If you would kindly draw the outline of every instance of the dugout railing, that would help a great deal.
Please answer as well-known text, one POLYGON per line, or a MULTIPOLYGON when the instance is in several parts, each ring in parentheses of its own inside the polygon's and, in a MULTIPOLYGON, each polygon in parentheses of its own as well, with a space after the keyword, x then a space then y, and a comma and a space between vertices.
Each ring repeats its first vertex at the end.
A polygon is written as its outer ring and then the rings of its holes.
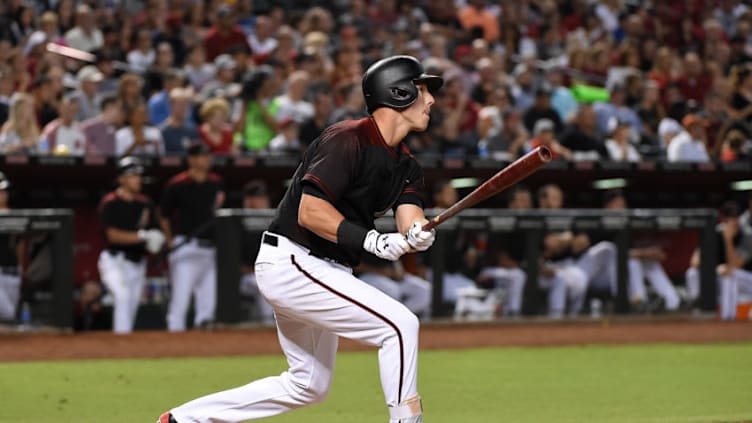
MULTIPOLYGON (((434 316, 446 314, 442 304, 442 282, 451 236, 461 230, 484 231, 491 233, 522 233, 524 241, 524 267, 528 282, 525 286, 523 313, 530 315, 540 310, 537 282, 539 270, 540 245, 544 234, 551 231, 603 231, 611 233, 618 252, 617 265, 618 296, 615 300, 615 313, 628 313, 630 308, 627 295, 628 257, 633 231, 667 231, 688 230, 697 231, 701 258, 700 269, 701 291, 700 307, 706 311, 714 311, 716 306, 716 267, 718 254, 715 229, 717 213, 710 209, 635 209, 620 211, 591 209, 535 210, 471 209, 463 212, 438 227, 439 234, 427 260, 432 269, 434 316)), ((218 294, 217 320, 226 323, 234 323, 242 320, 239 281, 241 277, 242 241, 243 233, 251 232, 257 240, 273 218, 274 210, 223 209, 218 211, 216 219, 218 294)), ((375 221, 377 228, 382 231, 394 230, 393 218, 386 216, 375 221)), ((428 217, 435 216, 441 210, 430 209, 425 212, 428 217)))
MULTIPOLYGON (((34 235, 47 235, 43 241, 38 244, 39 248, 33 262, 42 280, 37 281, 39 286, 34 290, 35 293, 46 292, 45 300, 49 300, 48 304, 40 304, 45 307, 33 307, 34 311, 45 309, 45 313, 35 313, 33 322, 63 328, 71 328, 73 324, 73 301, 74 287, 73 264, 73 212, 69 209, 17 209, 0 211, 0 233, 17 235, 19 239, 24 239, 28 242, 34 235)), ((22 298, 22 301, 44 302, 33 298, 22 298)), ((23 274, 28 275, 29 268, 23 274)))

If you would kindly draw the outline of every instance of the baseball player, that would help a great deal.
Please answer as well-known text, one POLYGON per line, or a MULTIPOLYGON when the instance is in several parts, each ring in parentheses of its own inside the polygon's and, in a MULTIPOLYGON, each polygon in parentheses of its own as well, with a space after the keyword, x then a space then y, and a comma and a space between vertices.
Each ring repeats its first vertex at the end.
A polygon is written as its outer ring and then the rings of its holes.
POLYGON ((171 296, 167 316, 167 326, 169 331, 184 331, 186 327, 186 317, 192 295, 195 303, 194 327, 208 327, 213 324, 216 305, 216 250, 213 243, 214 233, 212 225, 215 210, 223 204, 225 196, 221 179, 218 175, 210 172, 211 156, 206 145, 200 142, 192 145, 187 149, 188 160, 188 169, 174 176, 168 181, 161 199, 160 208, 160 222, 171 249, 168 257, 171 288, 171 296))
MULTIPOLYGON (((15 319, 20 294, 21 276, 20 278, 19 260, 21 248, 18 237, 12 234, 4 233, 0 233, 0 320, 11 321, 15 319)), ((0 171, 0 211, 4 211, 9 210, 8 198, 10 183, 6 176, 0 171)))
POLYGON ((163 233, 154 227, 156 222, 152 201, 141 193, 141 176, 144 170, 138 160, 132 157, 124 157, 118 163, 118 185, 116 189, 105 196, 100 203, 99 212, 104 231, 106 246, 99 256, 98 267, 102 281, 113 297, 113 332, 118 333, 128 333, 132 331, 141 298, 146 276, 146 267, 145 252, 156 253, 162 248, 164 241, 163 233))
POLYGON ((255 265, 259 289, 274 308, 280 343, 290 366, 289 370, 279 375, 194 400, 163 414, 158 422, 198 423, 247 421, 275 415, 325 400, 330 389, 339 336, 346 337, 379 348, 380 375, 391 423, 422 423, 422 408, 417 389, 418 318, 406 307, 386 294, 354 277, 351 271, 364 251, 394 262, 407 252, 427 250, 434 242, 435 232, 423 231, 423 171, 402 141, 410 131, 425 131, 435 93, 444 82, 440 77, 425 74, 420 63, 411 56, 393 56, 374 63, 364 74, 362 88, 370 116, 359 120, 348 120, 330 126, 308 148, 277 211, 276 217, 262 237, 262 245, 255 265), (380 233, 374 229, 374 219, 390 209, 394 211, 398 232, 380 233))
MULTIPOLYGON (((719 249, 719 265, 717 269, 718 281, 718 293, 720 317, 723 320, 735 320, 740 295, 752 297, 752 236, 743 232, 740 227, 740 214, 737 204, 730 202, 723 205, 719 213, 720 223, 717 228, 717 234, 719 249)), ((686 273, 687 290, 691 301, 697 300, 700 293, 700 284, 699 267, 700 257, 699 250, 693 254, 690 267, 686 273)))

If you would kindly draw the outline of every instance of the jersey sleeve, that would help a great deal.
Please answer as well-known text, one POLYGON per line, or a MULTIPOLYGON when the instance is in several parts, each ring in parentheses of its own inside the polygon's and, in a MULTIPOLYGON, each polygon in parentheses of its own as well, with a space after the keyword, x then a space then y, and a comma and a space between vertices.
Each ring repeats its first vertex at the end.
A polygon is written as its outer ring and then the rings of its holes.
POLYGON ((112 201, 104 201, 100 206, 100 215, 101 223, 104 228, 113 227, 117 227, 117 222, 116 211, 112 201))
POLYGON ((413 164, 408 178, 408 182, 395 203, 394 209, 403 204, 412 204, 422 208, 424 208, 425 202, 424 197, 425 187, 423 170, 413 158, 413 164))
POLYGON ((175 192, 172 185, 168 183, 160 199, 159 210, 160 216, 163 218, 169 218, 173 213, 176 207, 175 192))
POLYGON ((359 165, 359 149, 357 140, 354 136, 340 135, 323 139, 315 146, 304 170, 302 181, 303 188, 308 184, 314 185, 326 194, 326 198, 330 203, 335 203, 344 195, 355 176, 359 165))

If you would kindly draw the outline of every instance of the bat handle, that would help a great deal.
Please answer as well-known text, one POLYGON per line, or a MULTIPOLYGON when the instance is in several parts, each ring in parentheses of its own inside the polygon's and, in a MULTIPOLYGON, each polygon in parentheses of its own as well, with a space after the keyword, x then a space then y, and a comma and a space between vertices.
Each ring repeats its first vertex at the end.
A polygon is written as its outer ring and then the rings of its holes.
POLYGON ((436 216, 423 226, 422 229, 424 231, 429 231, 436 227, 440 222, 439 217, 440 216, 436 216))

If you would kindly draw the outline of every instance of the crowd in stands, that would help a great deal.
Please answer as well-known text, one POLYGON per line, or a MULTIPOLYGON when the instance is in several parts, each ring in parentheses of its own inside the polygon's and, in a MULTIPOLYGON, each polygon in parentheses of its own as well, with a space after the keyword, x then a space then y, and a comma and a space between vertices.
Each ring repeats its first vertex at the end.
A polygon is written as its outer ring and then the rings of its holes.
POLYGON ((227 0, 16 0, 0 2, 0 150, 3 154, 108 155, 142 154, 149 155, 182 154, 189 143, 200 139, 216 153, 269 152, 299 154, 328 125, 339 120, 366 117, 360 85, 363 70, 378 59, 395 53, 417 56, 429 72, 443 75, 446 83, 431 110, 431 126, 426 133, 411 135, 407 142, 413 153, 511 160, 537 145, 551 145, 557 157, 568 160, 748 161, 752 107, 752 9, 742 0, 631 1, 613 0, 527 0, 498 2, 479 0, 348 0, 321 2, 227 0))

